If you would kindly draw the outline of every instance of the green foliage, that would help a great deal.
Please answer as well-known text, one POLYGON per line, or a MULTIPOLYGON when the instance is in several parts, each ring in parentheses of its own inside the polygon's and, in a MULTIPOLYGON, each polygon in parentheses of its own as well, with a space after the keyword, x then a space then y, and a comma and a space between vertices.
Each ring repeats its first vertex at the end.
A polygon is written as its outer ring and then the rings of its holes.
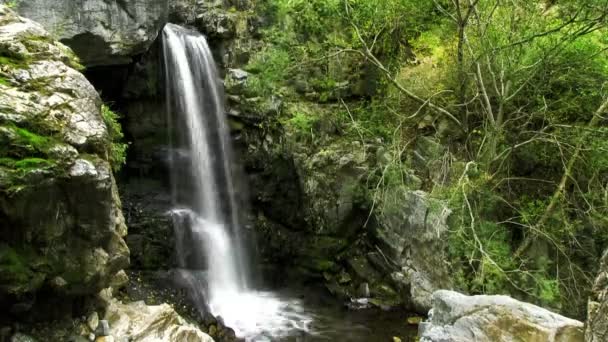
POLYGON ((314 123, 315 123, 317 119, 308 114, 303 112, 296 112, 291 118, 287 120, 287 124, 294 129, 303 132, 310 132, 312 128, 314 123))
POLYGON ((27 263, 20 254, 11 247, 5 244, 0 244, 0 285, 7 284, 26 284, 31 280, 32 272, 29 268, 27 263))
POLYGON ((126 155, 128 144, 123 141, 124 137, 121 126, 118 120, 119 120, 120 116, 109 108, 107 105, 102 105, 101 109, 101 113, 108 130, 108 135, 109 143, 111 144, 108 157, 114 171, 119 171, 122 166, 126 163, 126 155))
MULTIPOLYGON (((449 236, 449 252, 457 286, 470 293, 507 294, 550 307, 559 308, 563 299, 559 292, 561 284, 556 275, 552 273, 552 263, 541 255, 537 257, 536 266, 528 265, 529 269, 523 270, 521 261, 513 258, 513 230, 509 223, 501 222, 504 216, 509 216, 512 209, 493 189, 493 180, 484 173, 475 179, 465 178, 456 185, 442 190, 437 196, 448 199, 450 208, 454 209, 450 224, 453 230, 449 236)), ((522 222, 534 221, 544 208, 546 204, 532 199, 522 206, 522 222)))
POLYGON ((415 171, 425 187, 441 199, 448 199, 454 212, 449 246, 456 280, 461 288, 474 293, 507 293, 580 316, 579 302, 586 294, 599 251, 608 244, 608 211, 606 191, 608 180, 608 134, 604 118, 596 128, 587 125, 600 103, 608 96, 608 41, 605 0, 552 2, 479 0, 465 22, 457 21, 469 11, 470 1, 279 0, 265 3, 273 24, 263 32, 267 46, 252 60, 248 70, 255 74, 250 85, 256 94, 282 94, 292 103, 313 101, 325 105, 326 111, 289 110, 281 122, 293 131, 318 136, 329 121, 343 140, 376 141, 394 156, 381 158, 369 178, 379 191, 408 183, 411 172, 412 149, 409 144, 418 135, 434 135, 443 141, 450 161, 475 162, 478 171, 456 176, 446 188, 437 189, 429 176, 437 162, 415 171), (558 193, 558 203, 550 204, 580 137, 586 137, 563 193, 558 193), (463 128, 445 124, 445 116, 430 108, 426 100, 458 117, 463 128), (368 50, 387 68, 378 72, 361 53, 368 50), (376 92, 354 92, 358 81, 366 85, 374 84, 376 92), (536 236, 534 246, 523 253, 518 249, 529 236, 536 236), (416 100, 388 81, 390 77, 424 101, 416 100))
POLYGON ((266 48, 254 56, 246 68, 247 71, 253 73, 253 76, 248 79, 247 89, 249 93, 268 96, 277 92, 284 81, 287 77, 287 72, 291 62, 289 54, 285 51, 280 49, 266 48))

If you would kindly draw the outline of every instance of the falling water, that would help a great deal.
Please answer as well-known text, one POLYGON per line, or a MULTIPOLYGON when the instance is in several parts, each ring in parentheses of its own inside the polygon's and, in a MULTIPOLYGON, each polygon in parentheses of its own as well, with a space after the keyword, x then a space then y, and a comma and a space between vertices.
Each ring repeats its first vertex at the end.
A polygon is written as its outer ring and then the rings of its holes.
POLYGON ((168 111, 176 124, 172 130, 178 131, 175 144, 182 148, 181 159, 173 155, 171 162, 175 207, 173 211, 176 235, 176 247, 180 280, 189 287, 192 297, 201 311, 210 310, 212 314, 219 316, 242 337, 252 340, 259 340, 261 336, 277 337, 294 330, 306 330, 311 319, 303 314, 297 302, 280 300, 271 293, 250 290, 245 248, 243 244, 238 204, 233 178, 231 149, 228 130, 225 119, 223 88, 209 48, 203 35, 169 23, 163 31, 163 42, 167 85, 168 111))

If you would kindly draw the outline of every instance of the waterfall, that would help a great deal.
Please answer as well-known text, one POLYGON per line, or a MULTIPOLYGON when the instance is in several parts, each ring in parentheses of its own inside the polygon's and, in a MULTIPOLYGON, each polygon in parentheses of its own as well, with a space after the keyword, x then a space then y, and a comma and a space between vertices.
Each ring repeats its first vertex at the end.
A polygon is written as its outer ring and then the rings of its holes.
POLYGON ((303 314, 297 301, 281 300, 272 293, 255 291, 250 288, 245 248, 242 238, 240 215, 233 178, 231 142, 225 116, 223 86, 205 37, 199 33, 168 23, 163 30, 163 42, 169 123, 175 152, 170 158, 174 204, 173 216, 176 239, 176 252, 179 269, 177 276, 182 285, 188 287, 190 294, 201 314, 208 310, 214 315, 223 317, 225 323, 236 331, 239 336, 258 341, 285 335, 294 330, 306 331, 311 319, 303 314))
POLYGON ((214 299, 227 294, 236 294, 247 290, 248 282, 240 231, 239 214, 233 181, 231 144, 225 117, 223 88, 211 52, 204 36, 169 23, 163 31, 168 104, 169 112, 178 117, 181 134, 188 158, 187 165, 174 160, 172 170, 187 166, 187 171, 180 173, 190 182, 174 188, 175 203, 187 209, 175 210, 174 214, 183 219, 177 220, 177 252, 179 268, 195 270, 201 268, 200 258, 204 258, 208 269, 207 280, 209 304, 213 310, 214 299), (199 260, 188 260, 190 255, 197 256, 199 260))

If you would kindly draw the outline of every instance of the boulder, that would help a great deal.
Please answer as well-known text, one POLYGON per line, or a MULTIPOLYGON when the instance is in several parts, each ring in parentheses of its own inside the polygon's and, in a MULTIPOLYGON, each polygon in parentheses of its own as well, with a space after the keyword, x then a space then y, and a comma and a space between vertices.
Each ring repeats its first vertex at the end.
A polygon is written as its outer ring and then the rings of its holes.
POLYGON ((105 317, 108 321, 111 328, 111 335, 116 340, 121 341, 125 340, 143 342, 171 342, 175 341, 196 342, 213 342, 212 338, 201 331, 196 327, 188 323, 180 316, 176 312, 172 307, 166 304, 154 306, 148 306, 142 301, 125 304, 113 299, 109 302, 106 312, 105 317))
POLYGON ((608 341, 608 249, 602 259, 599 274, 595 281, 589 301, 588 306, 588 317, 585 335, 585 341, 590 342, 597 342, 608 341))
POLYGON ((445 241, 448 232, 447 219, 451 212, 443 202, 430 198, 429 194, 422 191, 411 191, 402 186, 393 188, 385 193, 379 207, 378 222, 374 230, 374 234, 385 257, 392 261, 395 270, 392 274, 393 281, 404 293, 405 299, 410 305, 411 309, 421 313, 427 312, 431 307, 431 295, 438 289, 451 287, 451 283, 445 260, 447 260, 446 249, 447 245, 445 241))
POLYGON ((0 266, 0 302, 5 295, 18 297, 47 286, 59 294, 74 296, 94 293, 107 286, 112 276, 129 264, 129 251, 123 239, 126 229, 115 182, 108 157, 112 146, 101 111, 102 102, 94 88, 78 70, 79 64, 72 51, 61 43, 56 42, 42 26, 30 20, 18 16, 4 5, 0 5, 0 266))
POLYGON ((41 0, 18 0, 16 4, 17 11, 23 16, 38 22, 67 45, 71 47, 87 66, 127 64, 132 61, 132 57, 144 53, 156 38, 160 29, 167 20, 169 9, 168 0, 131 0, 127 1, 85 0, 59 0, 55 1, 41 0))
POLYGON ((482 342, 520 341, 533 342, 576 342, 583 341, 583 323, 575 320, 564 317, 542 308, 528 303, 521 302, 507 296, 467 296, 453 291, 441 290, 433 293, 433 308, 429 314, 429 319, 419 326, 420 342, 467 342, 471 341, 482 342))

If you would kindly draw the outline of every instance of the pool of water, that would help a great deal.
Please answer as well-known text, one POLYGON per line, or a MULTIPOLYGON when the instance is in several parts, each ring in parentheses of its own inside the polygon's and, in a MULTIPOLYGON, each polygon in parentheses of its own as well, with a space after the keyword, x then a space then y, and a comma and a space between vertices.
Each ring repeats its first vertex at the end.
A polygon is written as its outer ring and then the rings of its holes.
POLYGON ((408 313, 400 310, 385 311, 380 309, 350 310, 342 303, 333 298, 320 288, 290 288, 274 292, 275 296, 286 301, 292 301, 297 300, 301 313, 310 319, 306 330, 295 330, 280 337, 265 336, 261 335, 251 341, 331 341, 376 342, 391 341, 397 336, 401 341, 407 342, 414 341, 417 334, 417 326, 411 325, 407 323, 408 313))
MULTIPOLYGON (((323 287, 313 286, 288 286, 287 288, 248 292, 237 296, 228 294, 221 303, 213 303, 224 315, 222 319, 225 325, 235 330, 237 336, 251 342, 279 341, 294 342, 336 341, 371 342, 391 342, 395 336, 404 342, 414 342, 417 334, 417 326, 408 324, 407 319, 410 315, 406 311, 398 310, 385 311, 380 309, 350 310, 340 301, 331 296, 323 287)), ((129 276, 132 281, 127 291, 129 300, 144 300, 149 304, 159 304, 165 302, 173 304, 180 314, 193 320, 200 320, 195 304, 185 297, 185 292, 174 288, 175 284, 168 279, 176 273, 134 273, 129 276)))

